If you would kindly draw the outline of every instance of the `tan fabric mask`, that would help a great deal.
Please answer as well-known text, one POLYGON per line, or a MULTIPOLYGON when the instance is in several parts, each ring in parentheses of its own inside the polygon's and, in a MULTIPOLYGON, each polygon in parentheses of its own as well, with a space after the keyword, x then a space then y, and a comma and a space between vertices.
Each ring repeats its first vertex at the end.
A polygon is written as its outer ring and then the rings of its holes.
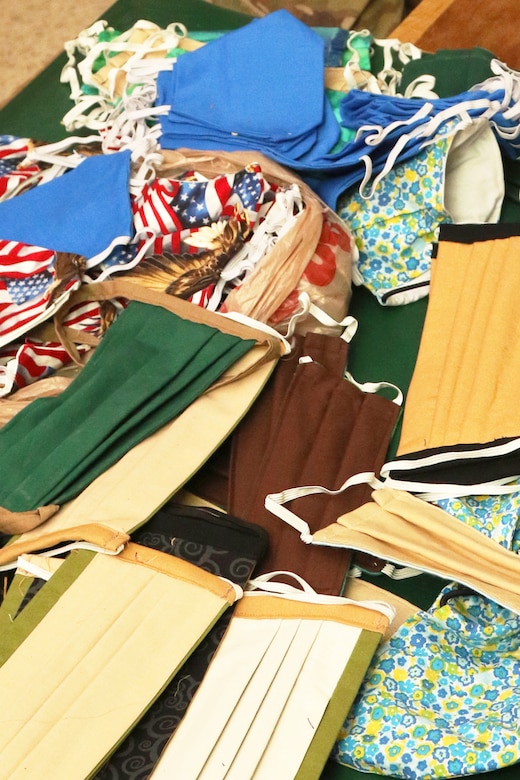
POLYGON ((130 543, 119 556, 96 555, 0 668, 0 685, 5 712, 0 740, 2 759, 1 775, 11 779, 41 776, 42 768, 51 767, 54 779, 88 778, 141 715, 223 612, 242 594, 239 588, 180 559, 130 543))
POLYGON ((183 720, 162 755, 152 775, 155 780, 178 777, 188 780, 207 780, 280 777, 291 778, 317 777, 325 764, 344 714, 348 711, 374 651, 393 614, 392 609, 380 602, 353 603, 339 597, 321 596, 310 589, 301 590, 279 583, 269 583, 269 574, 261 579, 261 587, 278 586, 281 592, 246 593, 235 609, 227 631, 183 720))
POLYGON ((338 518, 337 522, 315 533, 309 541, 314 544, 346 547, 367 552, 405 566, 409 566, 465 585, 515 612, 520 614, 520 588, 519 584, 520 562, 518 556, 441 509, 403 491, 383 487, 372 493, 374 501, 338 518))
POLYGON ((217 447, 247 410, 263 387, 275 365, 276 359, 270 360, 251 373, 247 370, 259 357, 254 353, 265 348, 258 346, 236 364, 230 372, 240 374, 240 378, 218 387, 200 397, 172 422, 134 447, 116 463, 96 479, 81 493, 38 527, 23 534, 19 538, 0 550, 0 565, 16 561, 18 554, 42 549, 71 540, 82 539, 90 540, 84 526, 101 525, 113 532, 130 532, 142 524, 186 482, 217 447))

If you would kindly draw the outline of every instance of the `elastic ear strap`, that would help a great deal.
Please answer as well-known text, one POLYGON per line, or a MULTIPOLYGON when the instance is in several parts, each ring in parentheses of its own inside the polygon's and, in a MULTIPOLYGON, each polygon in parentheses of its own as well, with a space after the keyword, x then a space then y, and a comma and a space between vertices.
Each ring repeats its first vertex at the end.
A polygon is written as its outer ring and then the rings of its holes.
POLYGON ((283 570, 279 570, 266 573, 250 579, 247 584, 247 591, 258 589, 272 593, 283 594, 290 592, 311 594, 315 595, 316 592, 309 583, 300 576, 294 572, 283 570), (293 579, 302 587, 298 588, 286 583, 272 582, 273 579, 280 576, 285 576, 293 579))
POLYGON ((349 344, 357 331, 358 327, 358 321, 352 316, 348 315, 340 321, 336 320, 315 304, 311 302, 310 295, 306 292, 301 292, 298 297, 301 308, 290 318, 285 336, 287 338, 292 337, 298 321, 309 314, 313 316, 320 323, 328 327, 342 327, 343 329, 340 337, 349 344))
POLYGON ((319 494, 338 495, 353 485, 367 484, 374 488, 382 487, 382 483, 376 478, 374 472, 360 472, 347 479, 339 489, 329 489, 322 486, 307 486, 290 488, 280 492, 266 495, 264 504, 266 509, 299 532, 301 540, 308 544, 313 542, 312 534, 306 521, 287 508, 284 504, 301 497, 319 494))
POLYGON ((276 597, 278 596, 323 605, 354 605, 380 612, 386 616, 390 622, 395 618, 396 610, 391 604, 378 600, 366 600, 358 601, 346 597, 319 593, 312 588, 305 580, 294 572, 281 570, 270 572, 252 579, 247 583, 246 590, 247 595, 255 595, 254 590, 259 590, 276 597), (293 578, 301 585, 301 589, 287 583, 271 582, 272 578, 280 575, 293 578))
POLYGON ((396 405, 401 406, 403 402, 403 394, 399 387, 392 383, 384 381, 376 382, 368 382, 360 383, 355 380, 351 374, 347 371, 345 374, 345 378, 357 387, 364 392, 372 393, 376 393, 383 389, 391 389, 395 391, 396 397, 392 400, 396 405))

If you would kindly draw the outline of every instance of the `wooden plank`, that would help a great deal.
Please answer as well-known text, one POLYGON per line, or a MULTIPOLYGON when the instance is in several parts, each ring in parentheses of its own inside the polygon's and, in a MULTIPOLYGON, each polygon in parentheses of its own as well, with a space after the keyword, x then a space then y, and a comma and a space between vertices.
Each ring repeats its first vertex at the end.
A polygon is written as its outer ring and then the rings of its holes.
POLYGON ((392 35, 404 42, 411 42, 425 51, 434 52, 440 49, 469 49, 475 47, 485 48, 510 67, 518 70, 520 66, 519 28, 520 22, 520 3, 516 0, 495 0, 491 3, 477 2, 473 0, 423 0, 401 23, 394 31, 392 35))
POLYGON ((408 14, 392 33, 390 37, 395 37, 404 42, 416 43, 427 31, 431 26, 434 21, 438 19, 450 5, 455 4, 458 0, 421 0, 418 6, 408 14))

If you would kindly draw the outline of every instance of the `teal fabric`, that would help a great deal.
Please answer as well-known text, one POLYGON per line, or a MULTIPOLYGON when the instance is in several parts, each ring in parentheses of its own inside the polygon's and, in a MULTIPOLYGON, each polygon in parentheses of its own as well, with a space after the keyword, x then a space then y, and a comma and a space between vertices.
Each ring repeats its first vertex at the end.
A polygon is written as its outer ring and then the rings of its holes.
POLYGON ((132 447, 178 415, 254 345, 254 341, 225 334, 210 326, 183 319, 161 307, 132 301, 111 326, 90 360, 67 389, 59 397, 38 399, 15 416, 0 432, 0 505, 12 511, 29 511, 48 504, 62 504, 76 495, 132 447))

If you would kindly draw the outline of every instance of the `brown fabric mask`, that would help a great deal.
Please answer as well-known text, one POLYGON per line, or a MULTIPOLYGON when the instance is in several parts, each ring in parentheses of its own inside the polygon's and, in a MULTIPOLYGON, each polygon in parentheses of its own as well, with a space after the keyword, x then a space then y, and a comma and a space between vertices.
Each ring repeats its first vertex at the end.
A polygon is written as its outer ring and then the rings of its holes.
MULTIPOLYGON (((341 592, 352 553, 344 550, 311 549, 302 544, 292 530, 266 510, 264 504, 266 495, 296 485, 323 485, 337 490, 350 475, 362 471, 376 471, 382 465, 399 411, 393 402, 374 394, 364 392, 343 377, 348 345, 339 338, 309 334, 298 345, 293 359, 279 363, 266 390, 233 436, 230 476, 229 511, 265 528, 270 535, 270 545, 261 571, 289 569, 303 577, 319 592, 333 594, 341 592), (310 362, 300 362, 300 357, 310 357, 310 362)), ((293 507, 315 531, 335 520, 337 516, 366 502, 372 490, 366 485, 359 485, 343 494, 305 496, 296 500, 293 507)))

